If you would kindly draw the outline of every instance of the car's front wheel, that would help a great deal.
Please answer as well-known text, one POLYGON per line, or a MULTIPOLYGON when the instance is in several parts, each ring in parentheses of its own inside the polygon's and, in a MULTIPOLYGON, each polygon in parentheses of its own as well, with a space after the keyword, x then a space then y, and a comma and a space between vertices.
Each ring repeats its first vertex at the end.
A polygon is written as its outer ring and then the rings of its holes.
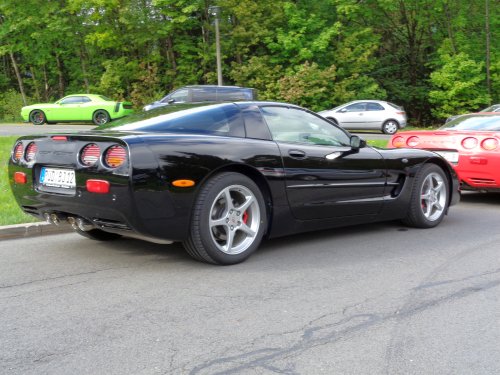
POLYGON ((385 122, 382 127, 382 131, 386 134, 387 134, 391 135, 396 133, 399 128, 399 125, 397 121, 393 120, 389 120, 385 122))
POLYGON ((42 125, 46 122, 46 118, 44 112, 40 110, 33 110, 30 114, 29 118, 33 125, 42 125))
POLYGON ((98 110, 94 112, 93 117, 93 123, 98 126, 101 125, 103 125, 109 122, 110 121, 110 117, 107 111, 103 110, 98 110))
POLYGON ((420 228, 429 228, 437 226, 442 220, 445 214, 448 206, 449 194, 449 187, 448 180, 442 168, 434 164, 425 164, 415 178, 409 205, 408 213, 406 217, 403 221, 407 225, 420 228))
POLYGON ((192 212, 189 237, 184 243, 185 250, 194 258, 204 262, 224 265, 235 264, 247 259, 258 247, 266 230, 267 218, 263 195, 256 183, 246 176, 238 173, 226 172, 213 177, 202 186, 192 212))

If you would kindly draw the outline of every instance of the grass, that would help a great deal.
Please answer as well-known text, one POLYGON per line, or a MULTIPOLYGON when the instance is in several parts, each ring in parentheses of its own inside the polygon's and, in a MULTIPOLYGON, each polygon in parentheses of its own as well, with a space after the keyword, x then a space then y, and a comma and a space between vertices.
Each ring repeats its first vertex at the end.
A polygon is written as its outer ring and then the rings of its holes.
POLYGON ((388 141, 389 140, 367 140, 367 144, 371 146, 384 148, 387 147, 388 141))
POLYGON ((0 137, 0 225, 7 225, 38 221, 37 219, 24 213, 19 207, 11 191, 8 178, 8 163, 11 151, 15 141, 19 137, 15 136, 11 136, 7 137, 0 137))

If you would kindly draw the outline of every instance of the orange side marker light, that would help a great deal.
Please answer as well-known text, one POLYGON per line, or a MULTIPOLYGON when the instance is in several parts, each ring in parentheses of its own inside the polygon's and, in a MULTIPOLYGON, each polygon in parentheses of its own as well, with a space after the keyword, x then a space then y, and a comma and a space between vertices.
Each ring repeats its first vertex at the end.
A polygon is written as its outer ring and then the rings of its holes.
POLYGON ((193 180, 181 179, 180 180, 176 180, 172 182, 172 185, 176 187, 183 187, 181 188, 191 187, 195 185, 195 183, 193 180))

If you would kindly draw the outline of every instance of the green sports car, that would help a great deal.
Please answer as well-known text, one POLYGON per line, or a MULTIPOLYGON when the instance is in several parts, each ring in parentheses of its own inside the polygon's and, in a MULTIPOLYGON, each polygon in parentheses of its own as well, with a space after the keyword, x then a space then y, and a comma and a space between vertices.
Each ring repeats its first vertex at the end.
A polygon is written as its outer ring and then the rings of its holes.
POLYGON ((30 121, 35 125, 41 125, 45 123, 70 122, 76 121, 81 122, 91 121, 97 125, 102 125, 112 120, 120 118, 133 113, 132 104, 129 102, 116 102, 102 95, 86 94, 68 95, 54 103, 45 103, 26 106, 21 109, 21 115, 24 121, 30 121))

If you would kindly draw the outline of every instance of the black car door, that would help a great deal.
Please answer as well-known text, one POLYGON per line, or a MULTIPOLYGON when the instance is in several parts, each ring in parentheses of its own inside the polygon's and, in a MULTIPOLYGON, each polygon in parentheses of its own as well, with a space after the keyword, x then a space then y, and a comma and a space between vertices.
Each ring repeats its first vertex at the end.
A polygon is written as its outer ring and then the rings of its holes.
POLYGON ((386 179, 385 163, 381 155, 370 147, 356 149, 350 148, 350 135, 313 113, 294 107, 276 106, 261 106, 261 111, 268 125, 274 141, 278 144, 282 157, 286 180, 287 197, 294 216, 301 220, 336 218, 358 215, 376 215, 382 206, 386 179))

